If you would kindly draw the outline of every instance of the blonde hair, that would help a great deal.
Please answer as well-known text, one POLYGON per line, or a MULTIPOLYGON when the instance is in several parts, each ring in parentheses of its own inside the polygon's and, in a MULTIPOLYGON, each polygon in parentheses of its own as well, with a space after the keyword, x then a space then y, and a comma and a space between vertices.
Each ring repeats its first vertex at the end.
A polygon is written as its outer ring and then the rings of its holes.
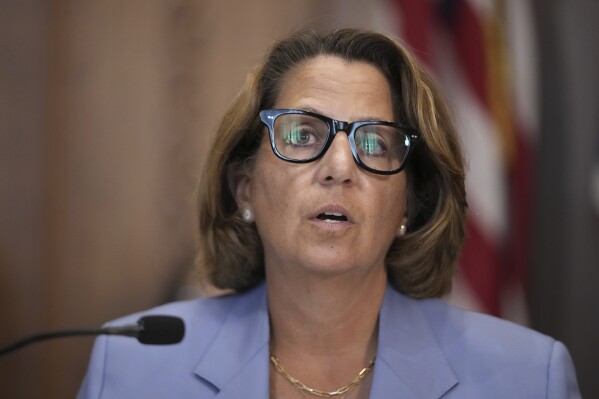
POLYGON ((396 120, 414 127, 420 132, 421 139, 410 156, 406 168, 408 233, 393 240, 385 260, 389 281, 396 290, 417 298, 441 296, 449 291, 456 261, 463 243, 467 203, 465 197, 463 159, 457 135, 446 106, 432 80, 402 44, 382 34, 360 29, 341 29, 324 36, 312 31, 300 31, 277 42, 260 65, 248 75, 245 83, 223 118, 205 166, 198 195, 200 237, 198 259, 203 282, 220 288, 241 291, 249 289, 264 279, 264 264, 262 243, 255 226, 242 220, 233 195, 239 177, 252 172, 253 160, 264 133, 258 114, 260 110, 274 107, 283 78, 288 71, 303 61, 321 55, 334 55, 349 61, 362 61, 372 64, 384 74, 390 84, 396 120))

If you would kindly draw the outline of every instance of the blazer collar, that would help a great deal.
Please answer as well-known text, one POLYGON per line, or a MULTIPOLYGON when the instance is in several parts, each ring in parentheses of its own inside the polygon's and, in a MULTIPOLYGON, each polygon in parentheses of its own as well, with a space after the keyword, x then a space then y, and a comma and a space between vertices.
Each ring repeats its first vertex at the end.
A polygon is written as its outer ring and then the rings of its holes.
POLYGON ((371 398, 408 397, 414 397, 426 399, 438 399, 458 383, 458 379, 449 364, 428 320, 423 312, 423 302, 428 300, 417 300, 409 298, 397 292, 388 285, 380 315, 378 351, 371 394, 371 398))
MULTIPOLYGON (((376 363, 370 397, 374 399, 397 397, 414 397, 426 399, 438 399, 458 383, 457 377, 451 368, 429 322, 423 311, 423 300, 416 300, 406 297, 387 285, 379 321, 379 338, 376 363)), ((264 283, 255 289, 241 295, 231 309, 220 330, 203 354, 194 371, 197 376, 215 387, 215 399, 234 399, 242 398, 269 399, 269 344, 270 335, 266 288, 264 283)))
POLYGON ((231 309, 221 328, 194 369, 195 374, 213 386, 217 393, 215 398, 222 399, 245 398, 268 399, 269 387, 269 320, 265 284, 262 284, 256 288, 240 296, 231 309))

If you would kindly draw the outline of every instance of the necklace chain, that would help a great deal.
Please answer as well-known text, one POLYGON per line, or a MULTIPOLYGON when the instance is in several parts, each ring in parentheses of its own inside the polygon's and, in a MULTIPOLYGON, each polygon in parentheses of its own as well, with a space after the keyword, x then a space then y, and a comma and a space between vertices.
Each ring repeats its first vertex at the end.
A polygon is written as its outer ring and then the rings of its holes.
POLYGON ((344 395, 354 388, 370 373, 374 366, 376 357, 373 357, 368 366, 362 369, 352 381, 352 382, 333 391, 328 392, 309 387, 288 373, 275 356, 271 356, 270 360, 277 372, 290 382, 292 383, 297 390, 306 392, 319 397, 332 397, 344 395))

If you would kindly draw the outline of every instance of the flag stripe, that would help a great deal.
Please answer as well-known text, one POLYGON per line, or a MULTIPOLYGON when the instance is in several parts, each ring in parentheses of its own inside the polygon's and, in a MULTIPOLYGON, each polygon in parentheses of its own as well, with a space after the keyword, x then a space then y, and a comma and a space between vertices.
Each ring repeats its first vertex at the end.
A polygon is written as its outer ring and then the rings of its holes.
POLYGON ((404 17, 402 26, 403 30, 401 35, 415 52, 421 61, 422 61, 430 67, 434 66, 431 49, 433 29, 435 23, 433 3, 429 1, 395 0, 397 6, 393 8, 400 12, 404 17))
POLYGON ((474 10, 466 0, 458 0, 456 1, 445 1, 443 16, 445 21, 452 35, 454 44, 456 48, 457 58, 466 78, 469 87, 484 107, 488 106, 487 80, 485 64, 484 39, 485 38, 484 31, 479 19, 474 10))

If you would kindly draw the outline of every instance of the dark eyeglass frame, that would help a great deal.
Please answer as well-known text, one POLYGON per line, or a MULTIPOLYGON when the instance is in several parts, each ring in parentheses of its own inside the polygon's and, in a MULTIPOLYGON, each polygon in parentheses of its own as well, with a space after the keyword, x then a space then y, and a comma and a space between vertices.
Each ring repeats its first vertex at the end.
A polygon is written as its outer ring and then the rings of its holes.
POLYGON ((419 140, 419 134, 417 130, 391 122, 385 121, 357 121, 351 122, 340 121, 312 112, 294 109, 265 109, 259 113, 262 123, 268 127, 271 147, 275 155, 282 160, 293 163, 307 163, 315 161, 324 155, 332 143, 336 135, 340 131, 344 131, 348 136, 351 151, 355 162, 364 169, 370 172, 381 175, 390 175, 399 173, 404 169, 410 154, 413 148, 419 140), (288 114, 298 114, 310 116, 317 118, 326 123, 328 127, 328 133, 326 141, 324 145, 320 151, 312 157, 300 160, 286 157, 280 153, 276 147, 274 128, 275 120, 280 116, 288 114), (407 138, 409 143, 404 158, 398 168, 390 171, 383 171, 374 169, 365 164, 360 158, 357 153, 355 142, 355 133, 358 128, 368 125, 381 125, 394 127, 403 132, 407 138))

